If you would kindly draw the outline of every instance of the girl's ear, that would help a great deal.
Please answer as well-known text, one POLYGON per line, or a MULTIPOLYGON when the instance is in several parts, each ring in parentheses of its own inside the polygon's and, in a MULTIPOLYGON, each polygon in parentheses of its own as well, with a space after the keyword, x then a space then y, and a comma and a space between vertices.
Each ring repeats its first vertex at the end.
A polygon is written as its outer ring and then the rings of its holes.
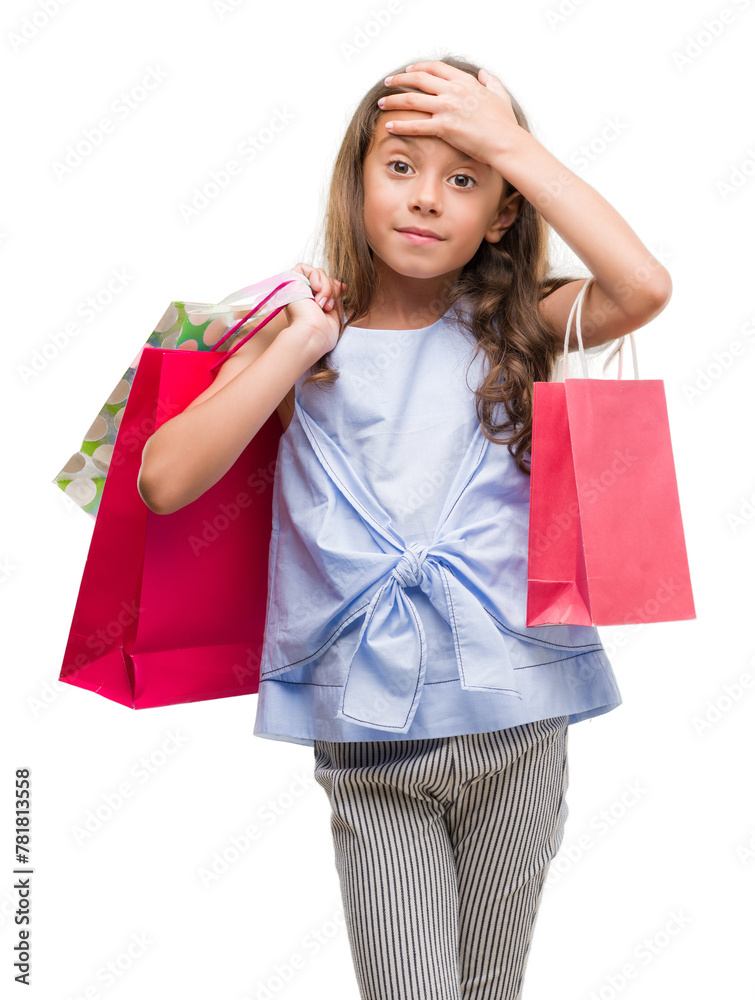
POLYGON ((491 242, 497 242, 502 239, 508 229, 515 224, 519 216, 524 199, 519 192, 514 191, 502 199, 497 215, 484 237, 491 242))
POLYGON ((516 222, 520 215, 524 204, 524 198, 522 194, 518 192, 513 192, 506 204, 507 210, 508 210, 514 213, 510 225, 512 225, 516 222))

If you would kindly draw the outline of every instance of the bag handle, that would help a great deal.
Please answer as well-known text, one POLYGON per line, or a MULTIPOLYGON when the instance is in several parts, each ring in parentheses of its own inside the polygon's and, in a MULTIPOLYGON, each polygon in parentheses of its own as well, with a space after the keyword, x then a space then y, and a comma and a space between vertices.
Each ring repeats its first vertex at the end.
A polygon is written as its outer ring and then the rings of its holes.
MULTIPOLYGON (((588 378, 587 360, 583 344, 581 329, 581 316, 582 304, 587 287, 596 279, 591 275, 585 282, 574 301, 567 321, 562 363, 563 376, 564 380, 568 377, 568 348, 569 334, 572 322, 572 318, 576 310, 576 329, 579 352, 583 367, 584 377, 588 378)), ((632 331, 629 333, 633 360, 634 378, 639 381, 639 374, 635 340, 632 331)), ((617 379, 621 380, 622 366, 622 355, 625 337, 622 336, 618 354, 619 361, 617 379)))
MULTIPOLYGON (((258 295, 268 289, 273 282, 277 282, 270 292, 248 311, 244 317, 209 349, 214 351, 240 328, 272 298, 286 286, 295 286, 298 278, 306 283, 311 293, 311 286, 308 279, 298 272, 286 271, 232 293, 221 301, 218 305, 230 304, 239 298, 246 297, 251 293, 258 295), (295 276, 287 280, 279 281, 289 275, 295 276)), ((278 314, 289 303, 305 296, 289 293, 295 290, 291 288, 289 292, 283 295, 284 300, 283 304, 273 308, 255 328, 242 338, 236 342, 230 350, 223 352, 223 358, 209 370, 214 371, 218 368, 240 347, 278 314)))
POLYGON ((252 295, 256 296, 262 294, 266 291, 274 284, 278 285, 278 289, 283 286, 278 283, 286 283, 290 280, 299 280, 304 282, 309 285, 310 283, 308 278, 299 272, 291 270, 288 270, 267 278, 260 282, 247 286, 229 294, 216 305, 230 305, 252 295))

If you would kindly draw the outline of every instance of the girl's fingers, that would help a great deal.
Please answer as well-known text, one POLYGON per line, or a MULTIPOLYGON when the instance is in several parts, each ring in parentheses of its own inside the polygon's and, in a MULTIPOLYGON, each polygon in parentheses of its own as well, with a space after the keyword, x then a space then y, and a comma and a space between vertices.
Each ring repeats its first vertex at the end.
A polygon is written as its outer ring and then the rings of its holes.
POLYGON ((342 282, 329 278, 321 268, 313 268, 307 276, 314 295, 315 301, 324 309, 334 309, 336 298, 341 295, 347 286, 342 282))
POLYGON ((332 310, 335 303, 335 298, 339 293, 337 286, 340 284, 332 279, 328 279, 327 286, 324 290, 324 295, 328 295, 325 302, 324 308, 328 310, 332 310))
POLYGON ((316 278, 312 286, 317 304, 324 308, 329 296, 329 292, 324 286, 321 276, 321 269, 315 269, 316 278))
POLYGON ((333 308, 336 302, 343 293, 346 287, 344 283, 339 281, 335 281, 331 290, 331 298, 329 301, 330 307, 333 308))
POLYGON ((335 307, 336 301, 341 295, 346 287, 342 282, 335 280, 330 280, 329 285, 329 289, 330 295, 325 304, 324 308, 332 311, 335 307))

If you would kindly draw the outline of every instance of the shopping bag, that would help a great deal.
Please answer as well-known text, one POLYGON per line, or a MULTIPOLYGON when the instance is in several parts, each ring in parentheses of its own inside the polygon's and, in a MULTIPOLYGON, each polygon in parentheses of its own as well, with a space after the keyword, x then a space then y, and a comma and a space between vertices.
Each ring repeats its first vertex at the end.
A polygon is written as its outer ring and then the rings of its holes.
MULTIPOLYGON (((237 330, 233 327, 207 351, 144 346, 140 353, 118 429, 78 595, 59 679, 135 709, 257 693, 266 609, 273 484, 282 425, 275 410, 223 478, 193 502, 169 515, 155 515, 139 497, 137 482, 144 442, 163 422, 180 412, 212 383, 219 365, 284 307, 280 305, 227 352, 216 349, 237 330)), ((312 296, 309 284, 291 280, 287 300, 312 296)), ((240 320, 239 329, 254 312, 254 308, 240 320)))
POLYGON ((609 625, 692 619, 696 617, 688 565, 663 380, 639 380, 634 338, 630 333, 635 379, 621 379, 621 349, 617 379, 589 378, 581 333, 581 304, 591 277, 580 291, 568 318, 563 357, 564 382, 534 382, 528 550, 527 626, 560 624, 609 625), (575 307, 577 337, 585 378, 568 378, 568 338, 575 307))
MULTIPOLYGON (((216 304, 179 300, 172 301, 143 346, 192 351, 229 351, 247 334, 246 325, 238 326, 237 321, 254 308, 254 324, 290 302, 309 295, 309 280, 299 272, 288 270, 232 293, 216 304), (236 332, 231 336, 231 326, 236 332)), ((56 475, 53 480, 68 498, 94 519, 97 515, 115 442, 141 354, 142 347, 113 389, 91 424, 82 443, 56 475)))

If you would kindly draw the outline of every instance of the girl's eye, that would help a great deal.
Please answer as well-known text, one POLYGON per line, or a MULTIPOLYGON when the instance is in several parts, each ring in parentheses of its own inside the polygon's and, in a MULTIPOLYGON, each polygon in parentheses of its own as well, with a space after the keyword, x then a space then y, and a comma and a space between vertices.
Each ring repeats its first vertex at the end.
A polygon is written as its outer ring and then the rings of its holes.
MULTIPOLYGON (((460 173, 453 175, 456 178, 461 177, 472 183, 470 184, 465 184, 459 189, 463 190, 468 189, 472 186, 477 184, 477 181, 472 177, 464 173, 460 173)), ((408 167, 406 162, 399 159, 390 159, 387 164, 389 167, 393 164, 401 164, 408 167)), ((399 174, 406 176, 405 172, 399 172, 399 174)))

